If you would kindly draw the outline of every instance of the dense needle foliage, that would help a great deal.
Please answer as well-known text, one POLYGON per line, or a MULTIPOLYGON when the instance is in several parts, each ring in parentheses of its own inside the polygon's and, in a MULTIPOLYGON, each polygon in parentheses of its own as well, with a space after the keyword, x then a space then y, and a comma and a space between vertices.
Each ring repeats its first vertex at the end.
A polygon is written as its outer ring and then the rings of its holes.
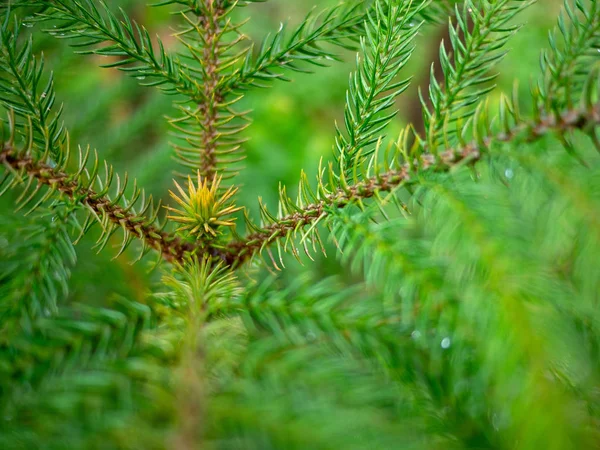
POLYGON ((262 0, 163 0, 150 9, 173 15, 174 32, 155 33, 134 17, 144 6, 92 0, 5 0, 0 6, 0 102, 4 116, 0 146, 0 449, 583 449, 600 447, 600 224, 600 4, 595 0, 566 0, 527 89, 499 90, 494 82, 512 40, 528 26, 523 17, 535 0, 348 0, 330 8, 318 7, 297 24, 282 25, 257 43, 244 30, 262 0), (243 178, 252 109, 270 88, 354 54, 356 59, 338 121, 331 124, 332 153, 306 168, 296 167, 296 186, 279 185, 277 206, 254 187, 273 177, 265 160, 262 173, 243 178), (103 136, 108 148, 95 149, 67 126, 92 129, 104 109, 130 93, 106 85, 81 102, 62 103, 58 87, 81 82, 76 73, 56 77, 43 54, 57 37, 87 61, 129 76, 129 83, 159 90, 164 94, 124 119, 123 135, 103 136), (397 111, 411 84, 411 64, 423 60, 422 38, 445 26, 448 34, 412 107, 422 110, 422 121, 398 128, 397 111), (109 162, 126 143, 140 156, 137 180, 109 162), (160 138, 157 152, 142 153, 150 138, 139 133, 143 122, 160 138), (178 164, 167 185, 151 181, 166 168, 165 155, 178 164), (331 278, 323 254, 343 267, 331 278), (245 203, 248 194, 259 197, 258 207, 245 203), (245 100, 255 90, 254 104, 245 100))

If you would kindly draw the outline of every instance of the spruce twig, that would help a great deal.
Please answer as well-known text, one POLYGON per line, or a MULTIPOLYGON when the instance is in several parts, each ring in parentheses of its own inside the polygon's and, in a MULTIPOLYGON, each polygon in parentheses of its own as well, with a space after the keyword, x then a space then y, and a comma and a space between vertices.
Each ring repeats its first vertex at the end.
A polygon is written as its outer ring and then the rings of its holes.
POLYGON ((19 174, 35 180, 40 185, 47 185, 50 189, 77 201, 89 209, 95 218, 103 225, 107 221, 124 230, 127 234, 141 239, 145 244, 161 253, 166 261, 172 262, 185 260, 185 252, 191 248, 176 237, 151 224, 148 218, 138 215, 129 208, 120 205, 110 198, 100 195, 91 188, 77 181, 69 174, 54 167, 36 160, 29 155, 22 153, 11 146, 4 144, 4 148, 0 153, 0 161, 8 170, 3 180, 4 183, 9 175, 16 174, 15 182, 22 181, 19 174))
POLYGON ((354 204, 373 197, 379 192, 389 192, 405 184, 410 184, 417 174, 425 170, 448 171, 466 161, 477 162, 489 147, 496 143, 506 143, 517 141, 534 142, 551 133, 563 134, 571 131, 600 125, 600 102, 589 109, 577 109, 566 112, 559 116, 552 115, 542 116, 537 120, 529 123, 518 123, 508 132, 504 132, 475 141, 463 146, 447 149, 439 153, 439 157, 426 153, 422 154, 416 162, 406 163, 399 168, 378 174, 356 184, 344 186, 329 194, 318 202, 308 205, 289 215, 279 218, 259 231, 252 233, 242 239, 229 243, 223 257, 233 266, 238 266, 279 239, 287 239, 289 235, 307 227, 326 216, 330 208, 343 208, 350 204, 354 204))

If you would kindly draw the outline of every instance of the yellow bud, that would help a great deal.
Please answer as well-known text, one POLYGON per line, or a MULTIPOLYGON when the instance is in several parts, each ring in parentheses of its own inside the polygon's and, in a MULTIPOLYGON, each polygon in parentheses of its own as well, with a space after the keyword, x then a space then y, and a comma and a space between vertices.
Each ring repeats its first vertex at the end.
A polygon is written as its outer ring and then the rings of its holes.
POLYGON ((174 180, 175 186, 179 195, 170 190, 171 197, 181 208, 164 207, 172 213, 168 218, 182 224, 177 230, 198 237, 215 237, 219 234, 218 227, 233 227, 234 219, 225 219, 224 217, 232 214, 242 209, 241 207, 235 207, 230 201, 231 197, 237 192, 237 188, 230 187, 224 194, 219 194, 219 186, 222 178, 215 175, 209 187, 207 178, 203 180, 198 170, 196 185, 188 176, 187 192, 174 180))

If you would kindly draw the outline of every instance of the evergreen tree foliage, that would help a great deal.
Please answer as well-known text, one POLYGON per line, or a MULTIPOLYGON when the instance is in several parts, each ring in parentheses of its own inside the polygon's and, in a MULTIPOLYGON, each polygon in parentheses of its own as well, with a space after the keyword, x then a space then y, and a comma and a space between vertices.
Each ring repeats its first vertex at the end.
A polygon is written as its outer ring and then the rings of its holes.
MULTIPOLYGON (((163 0, 152 7, 173 14, 178 25, 172 36, 156 36, 125 8, 94 0, 9 0, 0 6, 0 103, 5 113, 0 136, 0 379, 0 448, 11 449, 589 449, 600 447, 600 205, 600 4, 594 0, 566 0, 527 94, 501 91, 494 83, 514 36, 528 26, 521 17, 534 0, 400 0, 344 1, 331 8, 315 9, 298 24, 282 25, 256 44, 243 30, 260 0, 163 0), (54 38, 65 41, 88 62, 130 74, 130 82, 163 91, 155 109, 168 116, 170 150, 178 168, 165 192, 143 190, 146 171, 137 180, 109 162, 109 149, 95 150, 67 127, 55 76, 41 49, 54 38), (270 88, 301 73, 310 73, 355 52, 356 62, 337 124, 331 124, 333 151, 310 175, 298 167, 298 188, 279 185, 279 204, 273 210, 259 197, 256 216, 239 193, 253 189, 239 182, 251 123, 245 98, 252 90, 270 88), (419 90, 425 132, 410 123, 398 132, 393 129, 399 98, 411 85, 410 62, 421 57, 419 39, 441 24, 448 24, 450 42, 441 45, 426 88, 419 90), (110 292, 109 266, 121 265, 120 276, 136 278, 133 262, 145 272, 132 292, 110 292), (321 253, 338 260, 347 276, 315 275, 321 253), (84 274, 100 272, 101 283, 84 274)), ((76 119, 86 126, 95 114, 92 107, 76 119)), ((110 103, 120 95, 116 89, 105 94, 110 103)), ((163 116, 146 113, 154 125, 163 116)))

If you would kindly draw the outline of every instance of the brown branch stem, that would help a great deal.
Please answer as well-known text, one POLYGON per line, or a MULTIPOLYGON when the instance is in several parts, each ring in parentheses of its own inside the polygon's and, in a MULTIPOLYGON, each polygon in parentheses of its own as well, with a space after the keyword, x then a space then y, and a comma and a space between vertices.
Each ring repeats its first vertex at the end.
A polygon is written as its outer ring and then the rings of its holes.
POLYGON ((360 200, 371 198, 378 192, 389 192, 403 184, 410 182, 411 176, 421 171, 433 168, 440 171, 447 171, 459 163, 479 161, 484 149, 496 142, 509 142, 524 134, 523 138, 530 142, 535 141, 551 132, 563 133, 572 130, 600 124, 600 102, 589 109, 571 110, 559 116, 551 115, 541 117, 534 122, 517 124, 509 131, 485 138, 480 142, 472 142, 462 147, 448 149, 440 153, 438 159, 431 153, 423 153, 412 166, 407 163, 400 167, 371 177, 354 185, 338 189, 318 202, 308 205, 301 211, 283 217, 259 231, 228 244, 221 256, 229 265, 237 267, 249 259, 263 248, 279 239, 284 238, 290 233, 310 225, 327 214, 327 209, 344 207, 360 200))
POLYGON ((487 137, 480 142, 472 142, 462 147, 445 150, 437 157, 428 153, 421 155, 413 165, 405 164, 398 168, 373 176, 353 185, 338 189, 318 202, 306 206, 303 210, 283 217, 259 231, 227 244, 224 249, 207 249, 203 246, 185 241, 148 223, 146 219, 98 194, 91 188, 82 187, 69 174, 34 159, 29 155, 18 151, 6 142, 0 152, 0 163, 13 172, 23 173, 88 207, 98 217, 106 217, 109 221, 142 240, 150 247, 160 252, 167 262, 184 263, 190 253, 201 255, 207 252, 233 267, 238 267, 266 246, 296 230, 309 226, 327 214, 327 209, 342 208, 357 201, 372 198, 378 192, 388 192, 411 181, 411 177, 420 171, 431 169, 447 171, 458 164, 467 161, 474 162, 480 159, 484 149, 496 142, 511 142, 521 135, 527 141, 535 141, 552 132, 564 133, 573 130, 600 125, 600 102, 588 109, 571 110, 559 116, 543 116, 534 122, 517 124, 510 131, 487 137))
POLYGON ((36 179, 38 183, 52 188, 72 199, 76 199, 83 205, 87 207, 98 217, 106 217, 111 222, 123 228, 126 232, 138 237, 150 247, 160 252, 168 262, 184 261, 186 251, 190 251, 194 248, 189 244, 147 222, 145 218, 137 215, 133 212, 115 203, 107 197, 99 196, 93 189, 82 187, 67 173, 35 160, 29 155, 23 154, 15 149, 9 144, 5 143, 0 154, 0 163, 7 167, 12 172, 24 173, 28 176, 36 179))
POLYGON ((204 47, 203 51, 204 69, 206 77, 203 86, 203 101, 198 105, 202 116, 202 147, 199 170, 202 177, 212 182, 216 172, 217 163, 216 158, 218 129, 217 131, 218 106, 223 100, 218 87, 220 76, 218 72, 219 62, 219 40, 221 33, 220 19, 224 12, 220 6, 218 0, 209 0, 208 4, 209 13, 198 17, 205 33, 202 37, 204 47))

